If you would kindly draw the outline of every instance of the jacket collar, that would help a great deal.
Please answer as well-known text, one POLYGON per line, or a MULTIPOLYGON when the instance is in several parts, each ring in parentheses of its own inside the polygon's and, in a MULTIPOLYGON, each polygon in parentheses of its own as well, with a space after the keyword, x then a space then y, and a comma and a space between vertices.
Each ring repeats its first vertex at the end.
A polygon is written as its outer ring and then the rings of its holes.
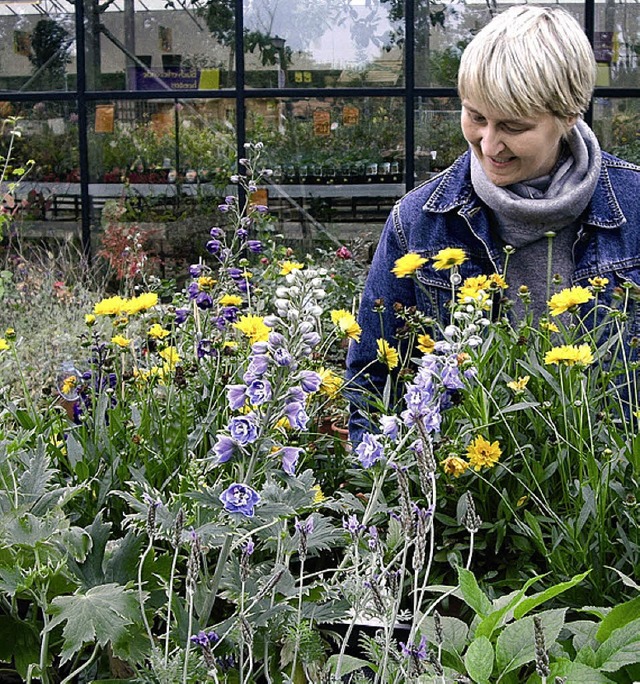
MULTIPOLYGON (((445 213, 460 206, 463 212, 468 212, 476 205, 480 206, 480 201, 473 189, 470 176, 470 153, 469 149, 447 169, 425 184, 437 182, 437 187, 423 206, 424 212, 445 213)), ((603 159, 599 178, 593 195, 588 207, 588 213, 584 222, 590 225, 606 229, 616 228, 626 223, 626 219, 615 196, 609 175, 609 167, 615 164, 615 158, 603 152, 603 159)))

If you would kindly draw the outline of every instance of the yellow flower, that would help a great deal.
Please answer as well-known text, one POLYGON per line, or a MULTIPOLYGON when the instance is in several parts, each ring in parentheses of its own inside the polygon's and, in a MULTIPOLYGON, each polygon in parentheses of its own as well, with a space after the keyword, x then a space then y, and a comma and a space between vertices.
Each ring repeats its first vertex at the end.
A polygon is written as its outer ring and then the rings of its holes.
POLYGON ((116 315, 124 310, 125 300, 119 296, 114 296, 102 300, 94 305, 94 315, 116 315))
POLYGON ((517 378, 519 380, 512 381, 507 383, 507 387, 511 389, 516 393, 520 393, 524 391, 530 379, 530 375, 525 375, 527 376, 517 378))
POLYGON ((131 345, 131 340, 121 335, 116 335, 111 338, 111 342, 116 345, 122 348, 127 348, 131 345))
POLYGON ((410 252, 409 253, 400 258, 395 261, 394 266, 390 271, 398 278, 406 277, 411 275, 428 261, 428 259, 419 255, 418 253, 410 252))
POLYGON ((545 320, 541 320, 539 324, 539 326, 541 330, 545 330, 551 332, 559 332, 559 328, 553 323, 545 320))
POLYGON ((286 276, 294 270, 300 270, 304 268, 304 264, 297 262, 288 260, 281 263, 280 275, 286 276))
POLYGON ((270 328, 264 324, 264 320, 262 317, 253 315, 246 315, 239 318, 240 319, 232 326, 241 331, 244 335, 248 337, 251 344, 255 344, 257 342, 267 342, 270 331, 270 328))
POLYGON ((596 276, 598 277, 590 278, 589 281, 590 285, 594 288, 600 291, 609 283, 609 279, 605 277, 600 277, 596 276))
POLYGON ((210 291, 214 286, 217 282, 217 280, 210 276, 202 276, 197 279, 197 282, 199 291, 210 291))
POLYGON ((332 310, 330 314, 332 322, 337 326, 341 334, 341 335, 359 342, 361 333, 361 328, 357 322, 353 314, 348 311, 342 309, 340 310, 332 310))
POLYGON ((434 257, 433 267, 437 270, 446 270, 462 264, 466 261, 467 257, 463 249, 456 248, 446 248, 439 251, 434 257))
POLYGON ((158 304, 158 297, 157 293, 143 293, 129 300, 125 300, 124 306, 122 312, 129 315, 144 311, 158 304))
POLYGON ((460 457, 454 456, 450 456, 441 462, 444 472, 448 475, 452 475, 457 478, 465 472, 469 468, 469 463, 460 457))
POLYGON ((429 334, 420 334, 417 339, 417 346, 418 350, 426 354, 432 353, 435 347, 435 342, 429 334))
POLYGON ((313 503, 315 504, 319 504, 326 500, 326 498, 320 486, 321 485, 315 485, 310 489, 314 492, 314 496, 313 503))
POLYGON ((495 273, 489 276, 489 281, 498 288, 503 290, 509 288, 504 278, 499 274, 495 273))
POLYGON ((16 333, 15 329, 10 327, 5 330, 5 337, 8 339, 13 339, 16 337, 16 333))
POLYGON ((553 348, 546 353, 544 360, 546 365, 553 364, 557 365, 562 364, 568 366, 572 366, 576 364, 583 365, 590 365, 593 361, 593 356, 588 344, 583 344, 579 346, 573 345, 564 345, 553 348))
POLYGON ((551 315, 557 316, 594 298, 592 292, 586 288, 579 286, 575 286, 570 288, 564 289, 560 292, 552 296, 548 303, 551 311, 551 315))
POLYGON ((320 391, 330 397, 335 397, 339 392, 343 384, 343 380, 342 377, 330 369, 321 368, 317 371, 321 378, 320 391))
POLYGON ((235 307, 241 306, 243 302, 242 297, 235 295, 231 295, 227 294, 220 297, 219 302, 220 306, 237 306, 235 307))
POLYGON ((148 332, 149 337, 161 340, 165 338, 170 335, 170 331, 165 329, 159 324, 156 323, 151 326, 148 332))
POLYGON ((519 508, 523 506, 528 500, 530 498, 526 495, 523 495, 523 496, 519 498, 516 504, 517 507, 519 508))
POLYGON ((10 346, 5 338, 0 338, 0 351, 2 351, 10 349, 10 346))
POLYGON ((394 369, 399 363, 399 355, 395 348, 390 345, 385 339, 377 339, 377 345, 378 351, 377 356, 377 360, 381 363, 385 364, 390 370, 394 369))
POLYGON ((168 371, 174 370, 177 364, 180 360, 180 358, 176 348, 172 346, 168 346, 159 352, 160 357, 165 361, 164 369, 168 371))
POLYGON ((96 320, 96 316, 93 314, 85 314, 84 318, 86 326, 92 326, 94 325, 96 320))
POLYGON ((494 441, 493 443, 489 443, 482 435, 478 435, 467 448, 467 456, 471 467, 478 471, 483 467, 491 468, 498 462, 502 452, 501 451, 498 441, 494 441))
POLYGON ((466 279, 460 287, 457 295, 459 303, 464 303, 470 299, 475 301, 483 308, 489 308, 489 296, 488 291, 491 281, 485 274, 480 276, 470 277, 466 279))
POLYGON ((62 382, 60 387, 60 391, 63 395, 67 395, 71 394, 74 389, 77 385, 77 377, 74 375, 68 375, 62 382))

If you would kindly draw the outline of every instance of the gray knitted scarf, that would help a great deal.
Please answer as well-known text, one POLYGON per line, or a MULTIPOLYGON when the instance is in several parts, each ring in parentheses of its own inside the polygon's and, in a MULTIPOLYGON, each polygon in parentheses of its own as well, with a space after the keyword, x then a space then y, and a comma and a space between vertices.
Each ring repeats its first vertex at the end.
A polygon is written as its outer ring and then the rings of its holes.
MULTIPOLYGON (((499 242, 513 246, 517 249, 510 259, 507 274, 507 283, 516 290, 521 285, 527 285, 531 294, 534 314, 537 319, 546 309, 545 300, 548 244, 544 233, 553 230, 556 234, 553 245, 552 273, 560 275, 563 288, 570 283, 574 269, 572 249, 579 218, 586 208, 592 196, 600 173, 601 155, 599 143, 590 128, 581 119, 569 132, 558 162, 550 174, 504 187, 495 186, 486 176, 475 154, 471 154, 471 179, 475 191, 493 212, 496 220, 493 226, 499 242)), ((516 293, 512 291, 515 313, 518 317, 523 310, 516 293)))

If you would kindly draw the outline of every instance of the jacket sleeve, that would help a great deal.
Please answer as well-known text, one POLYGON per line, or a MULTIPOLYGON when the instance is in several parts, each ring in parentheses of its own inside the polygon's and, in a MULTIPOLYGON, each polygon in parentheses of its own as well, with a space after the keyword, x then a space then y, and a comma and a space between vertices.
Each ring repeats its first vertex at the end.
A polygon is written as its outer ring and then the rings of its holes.
POLYGON ((365 431, 376 431, 369 418, 372 406, 371 397, 381 398, 388 375, 387 367, 377 361, 377 339, 384 338, 391 345, 397 348, 396 332, 401 323, 394 311, 394 303, 399 302, 406 306, 413 306, 416 302, 414 281, 410 278, 398 278, 391 272, 396 260, 406 254, 398 235, 399 207, 398 203, 391 213, 382 232, 365 284, 358 315, 358 321, 362 329, 360 342, 351 341, 347 356, 346 391, 350 404, 349 432, 352 443, 356 445, 360 442, 365 431))

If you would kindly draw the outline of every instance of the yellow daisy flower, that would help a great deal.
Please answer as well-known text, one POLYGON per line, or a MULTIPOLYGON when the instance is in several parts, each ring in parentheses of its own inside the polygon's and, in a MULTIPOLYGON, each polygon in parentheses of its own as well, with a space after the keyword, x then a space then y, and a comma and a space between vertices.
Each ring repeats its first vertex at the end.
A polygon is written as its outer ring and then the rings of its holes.
POLYGON ((121 311, 126 314, 132 315, 149 309, 158 304, 158 297, 157 293, 143 293, 129 300, 125 300, 124 305, 121 311))
POLYGON ((199 291, 208 291, 212 290, 217 281, 216 279, 210 276, 202 276, 197 279, 197 282, 199 291))
POLYGON ((129 347, 131 343, 131 340, 127 338, 122 335, 116 335, 111 338, 111 343, 124 349, 129 347))
POLYGON ((326 498, 320 486, 321 485, 315 485, 310 489, 314 492, 314 496, 313 503, 315 504, 319 504, 326 500, 326 498))
POLYGON ((165 370, 174 370, 176 366, 180 359, 178 352, 176 348, 172 346, 168 346, 159 352, 159 356, 166 362, 164 366, 165 370))
POLYGON ((151 326, 148 332, 148 336, 155 339, 161 340, 165 338, 171 334, 169 330, 164 329, 161 325, 156 323, 151 326))
POLYGON ((520 377, 516 380, 507 383, 507 387, 514 391, 516 393, 520 393, 524 391, 530 379, 529 375, 523 376, 525 377, 520 377))
POLYGON ((0 351, 4 351, 10 349, 10 346, 5 338, 0 338, 0 351))
POLYGON ((454 456, 450 456, 441 462, 444 472, 448 475, 452 475, 457 478, 465 472, 469 468, 469 463, 460 457, 454 456))
POLYGON ((281 263, 280 275, 286 276, 294 270, 300 270, 304 268, 304 264, 294 261, 288 261, 288 260, 281 263))
POLYGON ((390 345, 385 339, 377 339, 377 346, 378 350, 377 359, 379 362, 384 364, 391 370, 398 366, 399 360, 399 355, 395 348, 390 345))
POLYGON ((541 320, 539 326, 541 330, 545 330, 551 332, 559 332, 559 330, 558 326, 551 322, 545 320, 541 320))
POLYGON ((495 273, 489 276, 489 281, 493 284, 498 288, 503 290, 508 289, 508 285, 502 275, 495 273))
POLYGON ((96 316, 93 314, 85 314, 84 318, 86 326, 92 326, 95 324, 96 320, 96 316))
POLYGON ((14 328, 7 328, 5 331, 5 337, 8 339, 14 339, 16 336, 16 332, 14 328))
POLYGON ((460 303, 464 303, 470 299, 476 302, 483 308, 488 308, 489 304, 489 296, 488 291, 491 281, 485 274, 480 276, 470 277, 466 279, 459 288, 457 296, 460 303))
POLYGON ((222 306, 234 306, 238 307, 242 305, 243 301, 241 296, 235 295, 226 294, 221 296, 218 303, 222 306))
POLYGON ((590 278, 588 282, 589 282, 591 286, 598 290, 602 290, 609 283, 609 279, 605 277, 593 277, 595 278, 590 278))
POLYGON ((252 315, 246 315, 239 318, 237 322, 232 326, 241 331, 244 335, 248 337, 251 344, 255 344, 257 342, 267 342, 270 331, 270 328, 265 325, 263 317, 252 315))
POLYGON ((410 252, 409 253, 400 258, 395 261, 394 266, 390 271, 398 278, 403 278, 411 275, 428 261, 428 259, 419 255, 418 253, 410 252))
POLYGON ((563 364, 567 366, 580 365, 587 366, 594 362, 593 355, 588 344, 583 344, 578 346, 574 345, 563 345, 558 347, 554 347, 545 354, 544 360, 547 365, 553 364, 556 365, 563 364))
POLYGON ((113 296, 102 300, 94 305, 94 315, 117 315, 123 311, 126 304, 125 300, 119 296, 113 296))
POLYGON ((60 388, 60 392, 65 395, 70 395, 78 383, 78 378, 74 375, 68 375, 62 382, 60 388))
POLYGON ((434 257, 433 267, 437 270, 446 270, 462 264, 466 261, 467 257, 463 249, 456 248, 446 248, 439 251, 434 257))
POLYGON ((358 342, 360 341, 361 329, 354 316, 351 312, 341 309, 339 310, 332 310, 330 314, 332 322, 338 327, 339 331, 343 336, 358 342))
POLYGON ((320 391, 330 397, 335 397, 339 392, 343 384, 343 378, 332 370, 324 368, 321 368, 317 371, 321 378, 320 391))
POLYGON ((564 289, 560 292, 552 296, 548 303, 550 310, 552 316, 557 316, 594 298, 592 292, 586 288, 578 286, 564 289))
POLYGON ((418 336, 417 339, 417 346, 418 350, 425 354, 432 353, 435 347, 435 342, 430 335, 425 333, 418 336))
POLYGON ((491 468, 498 462, 502 452, 498 442, 489 443, 482 435, 478 435, 467 448, 467 456, 469 461, 469 465, 477 471, 484 467, 491 468))

